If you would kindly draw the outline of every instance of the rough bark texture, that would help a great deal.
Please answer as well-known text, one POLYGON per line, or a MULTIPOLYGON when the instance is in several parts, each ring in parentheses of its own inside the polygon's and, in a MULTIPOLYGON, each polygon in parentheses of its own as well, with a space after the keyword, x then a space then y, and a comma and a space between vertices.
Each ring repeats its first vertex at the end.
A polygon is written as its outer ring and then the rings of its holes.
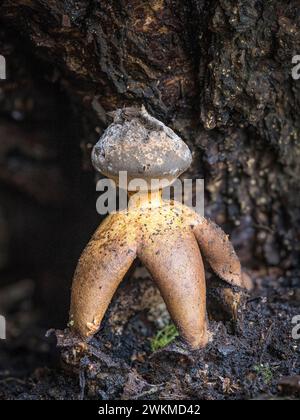
POLYGON ((219 224, 230 234, 243 265, 256 270, 268 269, 276 278, 285 275, 289 285, 298 285, 300 273, 300 196, 299 192, 300 160, 299 132, 300 126, 300 82, 291 77, 293 56, 300 53, 300 21, 298 0, 274 0, 148 0, 110 0, 0 0, 0 52, 7 60, 8 79, 0 82, 0 269, 5 283, 28 275, 37 280, 39 302, 46 300, 47 315, 53 326, 56 315, 61 314, 60 320, 66 318, 68 289, 77 257, 99 221, 95 210, 94 173, 90 164, 90 150, 109 121, 107 112, 126 105, 145 105, 148 111, 178 132, 191 147, 194 157, 193 166, 185 176, 205 177, 206 214, 219 224), (62 303, 57 306, 48 304, 58 297, 62 303))
MULTIPOLYGON (((291 78, 292 58, 300 49, 298 1, 193 1, 189 2, 160 0, 146 2, 134 1, 57 1, 3 0, 1 7, 2 32, 12 31, 13 36, 6 35, 14 45, 3 45, 3 54, 7 56, 9 79, 3 86, 1 110, 18 119, 43 118, 60 102, 59 93, 71 104, 74 113, 62 118, 63 125, 52 127, 58 150, 67 137, 72 154, 81 141, 88 166, 90 147, 107 123, 106 112, 127 104, 145 104, 150 111, 182 133, 193 149, 195 156, 193 175, 205 176, 207 195, 207 213, 223 224, 230 224, 230 230, 246 261, 252 263, 259 259, 271 265, 295 266, 299 249, 299 205, 297 180, 300 174, 298 135, 299 131, 299 83, 291 78), (71 138, 71 124, 76 120, 81 133, 71 138), (38 88, 39 81, 48 88, 48 93, 38 88), (64 124, 66 119, 70 125, 69 132, 64 124), (25 76, 24 61, 29 69, 25 76)), ((61 104, 60 116, 67 113, 65 105, 61 104)), ((48 121, 43 121, 43 128, 49 132, 48 121)), ((62 184, 56 178, 55 185, 62 184)))

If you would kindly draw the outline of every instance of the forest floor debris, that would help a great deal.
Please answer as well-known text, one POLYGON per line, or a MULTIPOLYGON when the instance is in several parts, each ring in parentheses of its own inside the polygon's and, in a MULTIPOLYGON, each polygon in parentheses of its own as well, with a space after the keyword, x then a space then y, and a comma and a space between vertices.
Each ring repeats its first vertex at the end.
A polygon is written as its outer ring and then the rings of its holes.
MULTIPOLYGON (((46 329, 40 328, 30 293, 24 294, 24 300, 9 307, 9 324, 13 333, 8 335, 8 340, 0 342, 0 399, 36 400, 43 399, 161 399, 258 399, 297 398, 299 389, 300 343, 292 338, 292 318, 300 312, 296 286, 284 277, 276 278, 271 274, 257 277, 252 273, 256 286, 247 301, 241 329, 233 331, 229 322, 210 321, 210 329, 214 338, 204 350, 191 352, 181 349, 177 339, 171 345, 153 352, 153 345, 161 329, 147 318, 147 308, 142 306, 129 307, 130 301, 144 289, 149 297, 149 279, 141 279, 140 288, 136 289, 131 280, 127 281, 117 294, 108 313, 102 328, 89 345, 89 349, 80 360, 80 364, 62 363, 54 338, 45 338, 46 329), (126 295, 128 299, 123 321, 116 317, 116 303, 126 295), (109 325, 111 321, 120 323, 115 330, 109 325), (132 296, 128 297, 128 289, 132 289, 132 296)), ((64 363, 67 349, 63 347, 62 352, 64 363)))

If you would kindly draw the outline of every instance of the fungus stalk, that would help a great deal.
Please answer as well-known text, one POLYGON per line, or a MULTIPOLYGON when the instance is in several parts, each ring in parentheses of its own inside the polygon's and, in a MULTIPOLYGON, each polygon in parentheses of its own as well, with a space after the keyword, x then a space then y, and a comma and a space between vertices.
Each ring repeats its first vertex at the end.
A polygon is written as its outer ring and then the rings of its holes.
MULTIPOLYGON (((243 287, 240 263, 226 234, 212 222, 202 217, 189 208, 175 201, 163 201, 160 188, 150 192, 141 190, 137 193, 129 192, 130 199, 128 209, 109 215, 96 231, 80 258, 73 280, 69 326, 85 339, 92 337, 98 330, 104 315, 117 288, 136 258, 143 263, 156 283, 167 306, 169 312, 181 335, 191 348, 197 349, 206 345, 208 340, 206 313, 206 292, 205 275, 202 256, 206 259, 218 276, 232 285, 243 287)), ((149 115, 145 109, 125 108, 114 113, 114 121, 107 129, 94 148, 92 158, 95 168, 110 178, 116 180, 120 171, 128 171, 128 179, 141 178, 149 185, 152 179, 167 179, 170 184, 190 166, 192 160, 190 151, 187 146, 174 132, 159 121, 149 115)))

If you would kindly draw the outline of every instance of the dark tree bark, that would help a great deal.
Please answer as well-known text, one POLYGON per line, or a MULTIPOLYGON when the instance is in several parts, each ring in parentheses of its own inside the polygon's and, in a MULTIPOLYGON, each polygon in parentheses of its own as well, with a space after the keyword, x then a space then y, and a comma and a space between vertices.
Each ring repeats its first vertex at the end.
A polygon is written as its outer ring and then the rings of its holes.
MULTIPOLYGON (((114 0, 109 2, 86 1, 3 0, 1 7, 1 28, 13 45, 6 52, 10 77, 4 88, 4 99, 1 103, 2 112, 12 112, 16 104, 15 99, 23 95, 24 101, 16 101, 25 118, 38 118, 41 113, 40 102, 53 109, 53 98, 58 105, 60 90, 70 103, 73 111, 68 121, 70 125, 75 118, 81 133, 68 146, 74 151, 80 141, 85 152, 84 165, 89 165, 89 150, 108 122, 107 111, 129 104, 145 104, 150 112, 180 132, 193 149, 195 158, 192 175, 205 177, 207 197, 206 207, 208 215, 225 225, 233 237, 244 263, 256 264, 260 261, 272 266, 291 267, 296 268, 299 248, 299 206, 298 181, 300 173, 299 154, 299 83, 291 78, 292 57, 300 51, 299 28, 299 13, 296 1, 197 1, 155 0, 147 2, 114 0), (45 91, 39 91, 34 98, 18 66, 19 57, 29 64, 30 81, 35 91, 40 80, 47 81, 50 97, 45 91), (33 109, 26 109, 26 101, 34 104, 33 109), (56 94, 49 88, 51 84, 56 88, 56 94)), ((59 141, 71 134, 62 128, 54 134, 59 141)))

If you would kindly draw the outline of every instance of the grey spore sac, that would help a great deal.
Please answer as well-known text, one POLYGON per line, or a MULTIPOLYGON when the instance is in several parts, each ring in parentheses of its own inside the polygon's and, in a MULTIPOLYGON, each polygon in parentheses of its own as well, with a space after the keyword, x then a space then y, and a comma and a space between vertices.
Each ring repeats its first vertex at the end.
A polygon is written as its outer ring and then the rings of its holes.
POLYGON ((170 181, 176 178, 190 166, 192 160, 192 156, 188 147, 180 137, 172 130, 166 126, 160 121, 153 117, 143 108, 129 108, 119 109, 111 114, 114 118, 113 122, 106 130, 94 148, 92 155, 92 160, 96 169, 111 178, 116 178, 120 171, 127 171, 129 179, 142 176, 145 180, 166 178, 170 181))

